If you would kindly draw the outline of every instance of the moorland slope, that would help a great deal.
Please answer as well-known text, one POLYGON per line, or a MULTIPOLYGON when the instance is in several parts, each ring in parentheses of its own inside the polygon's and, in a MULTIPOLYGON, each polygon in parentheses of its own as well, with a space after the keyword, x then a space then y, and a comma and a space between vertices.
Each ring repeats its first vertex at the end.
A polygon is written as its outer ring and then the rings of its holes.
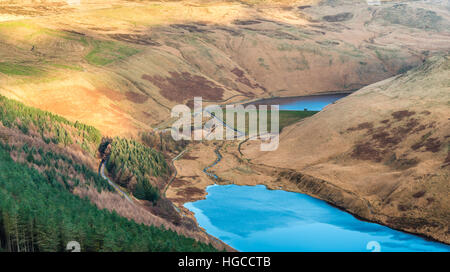
POLYGON ((377 221, 394 228, 426 235, 447 243, 450 242, 449 228, 450 190, 449 178, 450 172, 450 107, 450 56, 431 58, 421 66, 406 73, 368 86, 328 106, 324 110, 313 116, 283 130, 281 134, 279 149, 273 152, 260 153, 258 145, 250 142, 243 146, 245 156, 252 159, 252 163, 274 166, 283 169, 278 173, 279 177, 295 184, 298 190, 317 196, 366 219, 377 221))
POLYGON ((101 1, 87 0, 78 5, 68 5, 66 1, 3 1, 0 10, 0 93, 33 106, 59 114, 73 121, 78 120, 97 127, 107 135, 135 136, 139 130, 149 130, 167 120, 172 106, 181 103, 188 103, 195 95, 213 101, 232 101, 274 96, 291 96, 356 89, 405 71, 420 64, 426 57, 449 49, 449 11, 447 2, 426 3, 418 2, 384 2, 379 6, 368 5, 366 1, 147 1, 101 1))

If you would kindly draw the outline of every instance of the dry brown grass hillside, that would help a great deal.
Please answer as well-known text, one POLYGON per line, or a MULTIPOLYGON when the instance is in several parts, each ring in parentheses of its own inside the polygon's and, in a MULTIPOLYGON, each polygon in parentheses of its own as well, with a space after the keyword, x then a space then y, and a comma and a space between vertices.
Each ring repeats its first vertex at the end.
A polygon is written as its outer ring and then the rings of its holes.
POLYGON ((132 135, 141 130, 149 130, 167 119, 172 105, 186 103, 196 95, 214 101, 230 101, 272 96, 290 96, 332 91, 353 90, 405 71, 421 63, 423 59, 438 52, 448 52, 450 46, 448 4, 414 2, 384 3, 380 6, 370 6, 364 1, 128 1, 96 1, 88 0, 79 5, 69 5, 64 1, 0 1, 0 94, 22 101, 28 105, 51 111, 73 120, 78 120, 97 127, 109 135, 132 135))
POLYGON ((366 87, 327 107, 321 112, 303 121, 283 130, 278 151, 261 154, 258 144, 251 143, 243 148, 243 153, 255 163, 285 168, 279 177, 295 183, 299 189, 342 207, 364 218, 377 221, 392 227, 429 236, 450 244, 449 224, 450 220, 450 118, 450 56, 432 58, 420 67, 403 74, 366 87))

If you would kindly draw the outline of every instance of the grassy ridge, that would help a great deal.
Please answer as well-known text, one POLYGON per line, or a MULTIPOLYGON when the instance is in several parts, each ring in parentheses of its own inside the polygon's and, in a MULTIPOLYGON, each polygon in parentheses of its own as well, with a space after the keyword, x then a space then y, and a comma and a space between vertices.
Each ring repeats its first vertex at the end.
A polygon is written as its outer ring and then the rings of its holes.
MULTIPOLYGON (((56 43, 64 45, 72 43, 78 44, 87 49, 88 54, 79 56, 75 62, 84 60, 93 65, 99 66, 103 66, 131 56, 139 52, 139 50, 120 42, 102 39, 98 39, 75 32, 60 30, 50 29, 28 21, 16 21, 14 22, 0 22, 0 34, 6 38, 16 39, 20 32, 20 38, 18 48, 29 51, 23 48, 38 48, 35 50, 45 50, 46 45, 42 45, 42 40, 52 40, 56 43)), ((9 75, 32 76, 40 76, 44 75, 44 71, 40 68, 28 65, 6 62, 0 62, 0 73, 9 75)), ((59 68, 78 70, 82 70, 79 66, 73 65, 50 64, 49 69, 54 67, 59 68)), ((46 62, 42 60, 39 60, 40 65, 46 62)), ((57 48, 46 48, 49 50, 57 48)), ((70 50, 70 47, 65 50, 70 50)), ((61 48, 56 49, 61 51, 61 48)))

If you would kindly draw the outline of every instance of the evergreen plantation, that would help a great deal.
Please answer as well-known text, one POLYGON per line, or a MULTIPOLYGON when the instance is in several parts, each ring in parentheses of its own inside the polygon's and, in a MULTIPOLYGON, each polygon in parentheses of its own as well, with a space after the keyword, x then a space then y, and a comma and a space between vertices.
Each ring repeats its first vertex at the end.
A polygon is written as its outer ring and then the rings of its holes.
MULTIPOLYGON (((94 188, 99 192, 114 192, 113 188, 99 176, 93 166, 85 163, 86 157, 95 162, 94 155, 101 141, 101 134, 97 129, 77 122, 73 123, 59 116, 26 106, 21 103, 0 96, 0 251, 64 251, 69 240, 80 242, 82 251, 215 251, 213 247, 164 228, 140 224, 105 209, 100 210, 86 198, 82 198, 72 193, 79 188, 94 188)), ((170 173, 167 163, 161 153, 133 141, 116 138, 113 143, 112 162, 123 163, 123 167, 134 174, 139 181, 135 193, 136 197, 152 200, 157 198, 158 191, 145 182, 149 176, 162 176, 170 173)))
POLYGON ((139 199, 147 200, 155 203, 159 198, 159 189, 154 178, 167 176, 170 172, 169 167, 162 153, 158 152, 151 148, 132 140, 116 137, 112 140, 111 147, 111 153, 106 165, 107 169, 119 184, 126 187, 133 192, 133 195, 139 199), (150 178, 153 177, 153 184, 150 178))
POLYGON ((171 137, 171 132, 161 132, 159 133, 141 133, 140 137, 142 142, 147 146, 151 148, 159 151, 164 153, 168 153, 177 154, 183 151, 189 142, 186 140, 182 139, 178 141, 174 140, 172 136, 171 137))
POLYGON ((98 209, 86 199, 82 199, 72 194, 62 185, 23 164, 14 162, 8 154, 11 148, 1 143, 0 148, 0 251, 17 251, 21 252, 40 251, 64 251, 67 243, 73 240, 80 242, 82 251, 213 251, 213 247, 179 235, 175 232, 159 228, 139 224, 119 216, 114 212, 98 209))
POLYGON ((73 123, 62 117, 42 110, 26 106, 22 103, 12 100, 0 95, 0 120, 5 127, 12 128, 19 128, 24 134, 29 135, 35 133, 39 134, 46 143, 62 144, 65 146, 76 144, 90 153, 95 154, 96 149, 101 140, 101 133, 96 128, 77 122, 73 123))

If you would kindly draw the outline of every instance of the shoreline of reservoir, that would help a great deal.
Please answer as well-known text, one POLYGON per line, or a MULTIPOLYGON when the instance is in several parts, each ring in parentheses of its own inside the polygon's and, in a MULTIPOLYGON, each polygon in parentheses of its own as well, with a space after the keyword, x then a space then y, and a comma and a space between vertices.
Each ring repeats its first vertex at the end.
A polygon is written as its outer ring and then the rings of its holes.
MULTIPOLYGON (((246 231, 253 225, 260 225, 257 220, 251 221, 251 214, 240 215, 240 210, 251 211, 260 206, 263 210, 258 210, 255 214, 264 213, 267 206, 269 210, 269 217, 273 217, 275 213, 285 213, 285 206, 291 212, 296 212, 296 208, 304 208, 305 204, 295 207, 286 204, 287 199, 305 198, 309 204, 313 203, 313 208, 308 212, 315 211, 308 215, 314 217, 316 213, 321 214, 320 209, 327 210, 327 214, 317 222, 313 222, 314 228, 323 227, 329 225, 327 220, 335 221, 337 227, 330 225, 330 232, 336 232, 342 235, 355 235, 356 238, 346 237, 347 241, 354 241, 359 236, 361 242, 357 245, 359 249, 351 248, 348 244, 342 245, 345 250, 337 250, 338 242, 330 240, 331 249, 325 244, 315 244, 316 250, 321 247, 320 251, 365 251, 361 246, 364 241, 370 242, 377 238, 386 251, 434 251, 443 252, 450 251, 450 247, 444 243, 419 235, 391 228, 387 226, 363 219, 333 204, 306 194, 278 189, 272 189, 264 185, 250 185, 229 184, 225 185, 213 184, 206 188, 206 195, 204 199, 186 203, 183 206, 195 214, 196 219, 200 226, 208 233, 220 239, 232 247, 244 251, 254 251, 253 244, 247 244, 250 248, 246 249, 236 245, 236 242, 230 242, 230 236, 239 242, 240 236, 226 228, 233 228, 233 226, 228 226, 226 221, 224 229, 211 223, 211 220, 220 220, 217 216, 239 215, 228 219, 234 222, 239 221, 239 218, 247 218, 238 224, 246 231), (284 195, 275 201, 266 195, 273 194, 284 195), (264 196, 259 199, 263 202, 257 203, 257 196, 261 191, 264 196), (222 195, 221 199, 215 199, 222 189, 226 191, 222 195), (244 203, 243 207, 233 207, 237 203, 244 203), (207 217, 209 208, 212 215, 212 219, 207 217), (251 222, 248 226, 244 225, 249 219, 251 222), (196 207, 196 203, 203 206, 204 211, 201 207, 196 207), (246 203, 250 203, 252 207, 245 207, 246 203), (229 188, 233 188, 232 192, 228 192, 229 188), (249 202, 247 196, 251 195, 249 202), (321 220, 327 222, 325 225, 321 220), (238 192, 243 189, 243 193, 238 192), (319 207, 314 207, 315 203, 319 207)), ((287 248, 261 248, 260 251, 315 251, 304 249, 299 245, 298 250, 294 250, 287 245, 287 248)), ((305 230, 314 232, 314 229, 307 228, 301 231, 295 230, 298 234, 308 235, 305 230)), ((305 224, 311 224, 307 218, 304 223, 301 219, 294 229, 305 224)), ((271 221, 278 221, 281 226, 291 219, 278 220, 272 218, 271 221)), ((271 236, 267 234, 261 235, 260 231, 256 229, 257 237, 271 236)), ((278 245, 273 241, 266 240, 265 243, 278 245)), ((299 237, 295 238, 291 234, 291 239, 301 240, 299 237)), ((327 235, 326 231, 317 235, 327 235)), ((267 215, 256 219, 261 220, 267 215)), ((271 229, 280 229, 280 227, 274 227, 271 229)), ((290 232, 289 228, 283 231, 290 232)))

